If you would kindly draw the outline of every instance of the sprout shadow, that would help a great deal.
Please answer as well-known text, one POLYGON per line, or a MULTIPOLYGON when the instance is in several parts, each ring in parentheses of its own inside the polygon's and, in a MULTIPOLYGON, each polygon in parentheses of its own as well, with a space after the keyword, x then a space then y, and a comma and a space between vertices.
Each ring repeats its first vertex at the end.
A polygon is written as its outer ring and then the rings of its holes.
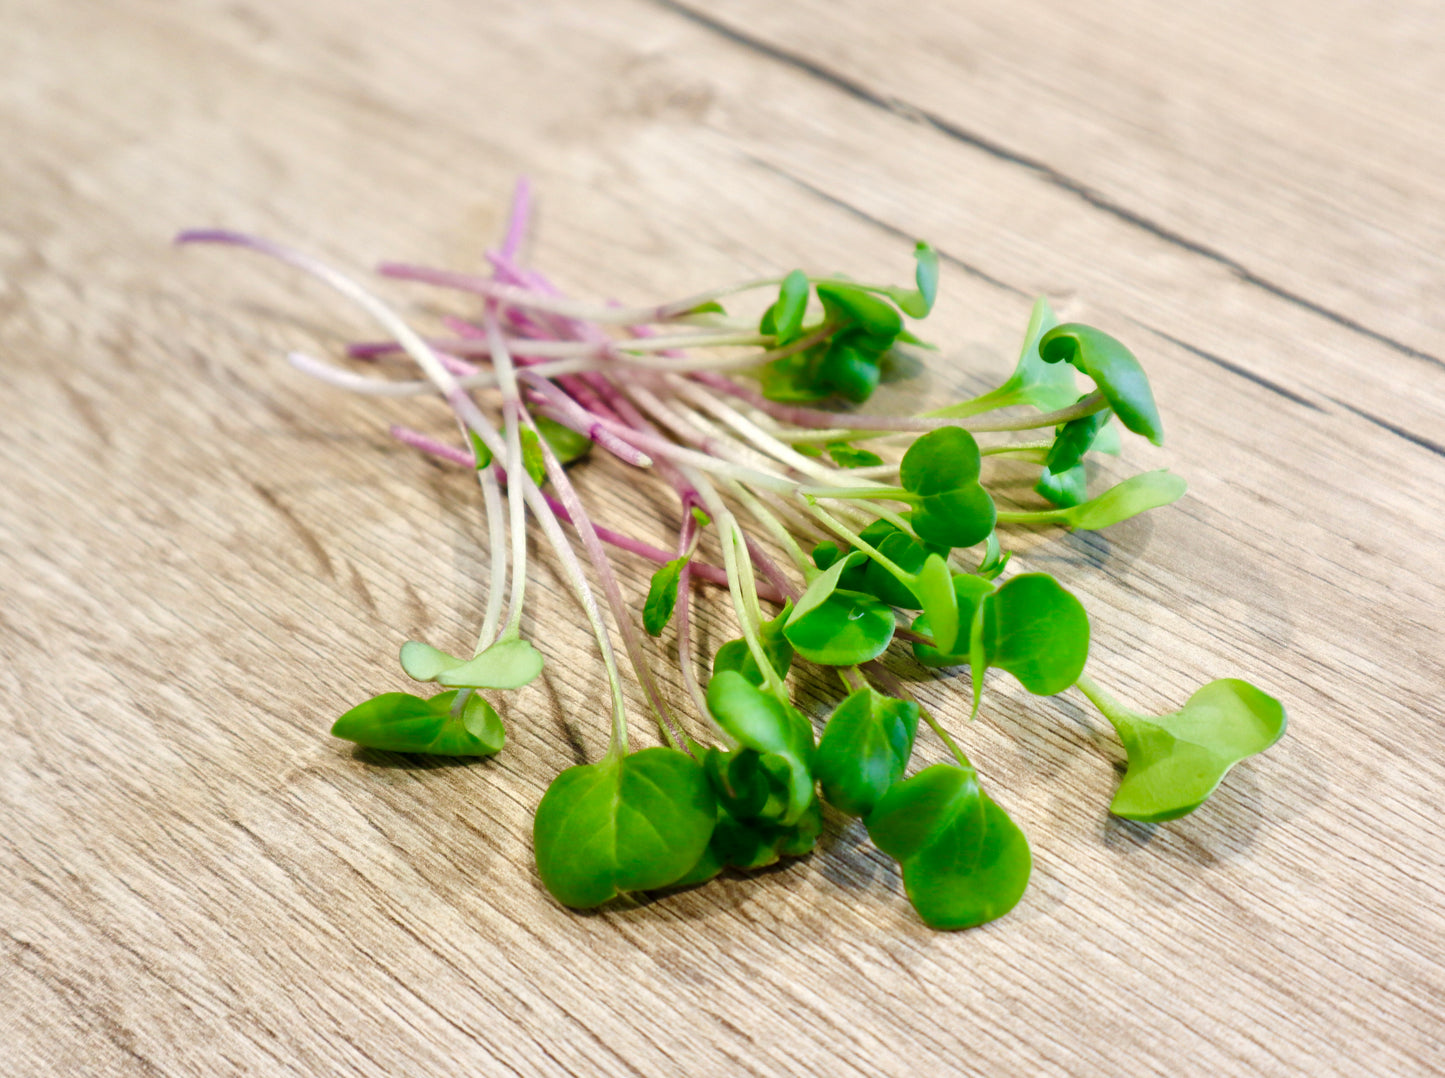
POLYGON ((351 758, 369 767, 413 771, 433 771, 473 767, 491 768, 497 766, 495 756, 464 757, 406 753, 382 750, 356 745, 351 752, 351 758))

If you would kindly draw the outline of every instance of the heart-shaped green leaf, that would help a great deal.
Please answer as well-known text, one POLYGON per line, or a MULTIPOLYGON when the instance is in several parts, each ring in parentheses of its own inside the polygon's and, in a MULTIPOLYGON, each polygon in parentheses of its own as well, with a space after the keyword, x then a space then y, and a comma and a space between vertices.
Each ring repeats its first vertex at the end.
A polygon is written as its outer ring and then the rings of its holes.
POLYGON ((1087 614, 1079 600, 1047 574, 1031 573, 1013 577, 981 600, 973 625, 971 645, 975 698, 981 691, 985 669, 991 666, 1009 671, 1031 694, 1052 695, 1072 686, 1082 672, 1088 653, 1090 630, 1087 614))
POLYGON ((927 925, 937 929, 960 929, 979 925, 1003 916, 1016 905, 1026 888, 1031 871, 1031 853, 1022 832, 979 786, 975 770, 939 763, 888 789, 866 822, 871 839, 885 853, 899 861, 908 898, 927 925))
POLYGON ((610 756, 597 763, 569 768, 556 777, 544 795, 535 815, 533 834, 537 866, 544 885, 561 904, 576 908, 593 908, 622 892, 658 889, 673 884, 698 863, 710 841, 716 821, 716 801, 701 765, 681 751, 657 746, 626 756, 610 756))
POLYGON ((1039 356, 1048 364, 1067 362, 1094 381, 1126 428, 1147 438, 1156 445, 1163 444, 1162 426, 1148 379, 1136 358, 1121 342, 1096 328, 1079 323, 1068 323, 1053 327, 1039 340, 1039 356))
POLYGON ((993 531, 997 515, 992 499, 978 482, 982 455, 971 433, 956 427, 943 427, 916 438, 905 454, 900 466, 900 482, 904 490, 913 496, 910 523, 920 540, 943 547, 966 547, 984 541, 993 531))
POLYGON ((930 495, 957 489, 978 480, 981 467, 981 453, 973 435, 960 427, 946 426, 923 434, 913 441, 900 463, 900 483, 905 490, 917 495, 930 495))
POLYGON ((918 704, 889 697, 866 687, 851 694, 835 708, 820 739, 816 756, 816 771, 825 799, 849 815, 867 816, 886 791, 902 777, 913 747, 920 713, 918 704))
POLYGON ((896 615, 891 607, 870 595, 838 589, 833 591, 801 616, 795 611, 784 628, 784 633, 795 651, 810 661, 824 665, 851 666, 876 658, 889 646, 896 626, 896 615))
POLYGON ((522 639, 504 637, 467 662, 441 671, 434 679, 440 684, 452 687, 514 689, 527 685, 539 675, 544 665, 544 659, 534 646, 522 639))
POLYGON ((499 752, 505 741, 505 730, 495 710, 480 695, 470 694, 458 716, 451 713, 458 692, 449 691, 424 699, 405 693, 383 693, 349 710, 337 719, 331 730, 332 735, 371 748, 390 751, 455 756, 486 756, 499 752))
POLYGON ((1283 736, 1288 722, 1281 702, 1245 681, 1231 678, 1212 681, 1196 691, 1179 711, 1157 716, 1147 716, 1124 709, 1090 682, 1087 693, 1114 726, 1128 755, 1128 769, 1109 809, 1117 816, 1149 822, 1172 820, 1193 811, 1209 797, 1235 763, 1268 749, 1283 736))

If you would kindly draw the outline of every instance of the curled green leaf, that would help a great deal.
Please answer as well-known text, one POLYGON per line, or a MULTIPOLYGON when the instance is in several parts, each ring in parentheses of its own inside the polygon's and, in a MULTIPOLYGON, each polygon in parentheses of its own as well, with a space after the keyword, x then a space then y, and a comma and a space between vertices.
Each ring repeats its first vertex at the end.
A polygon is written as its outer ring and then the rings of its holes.
POLYGON ((811 287, 808 277, 800 270, 793 270, 781 282, 778 299, 765 313, 759 331, 774 334, 778 346, 785 346, 797 339, 800 335, 811 287))
POLYGON ((1087 499, 1087 478, 1084 465, 1077 464, 1057 474, 1045 466, 1034 489, 1047 500, 1057 506, 1067 508, 1079 505, 1087 499))
POLYGON ((534 850, 539 874, 548 891, 562 904, 576 908, 593 908, 624 892, 653 890, 673 885, 700 862, 716 824, 716 799, 700 763, 678 750, 657 746, 629 755, 610 756, 597 763, 567 768, 552 782, 538 806, 533 826, 534 850))
POLYGON ((1057 428, 1054 439, 1045 461, 1046 469, 1056 474, 1064 472, 1079 465, 1113 414, 1108 408, 1070 421, 1057 428))
POLYGON ((689 560, 688 556, 666 562, 652 576, 643 611, 643 622, 645 630, 654 637, 659 636, 670 620, 674 611, 678 595, 679 579, 682 570, 689 560))
POLYGON ((1117 816, 1148 822, 1168 821, 1190 813, 1205 801, 1236 763, 1268 749, 1282 737, 1288 724, 1281 702, 1245 681, 1231 678, 1214 680, 1194 692, 1181 710, 1158 716, 1146 716, 1123 707, 1088 678, 1080 678, 1079 686, 1117 730, 1128 757, 1128 768, 1109 810, 1117 816))
MULTIPOLYGON (((926 612, 915 619, 911 627, 915 632, 933 637, 932 645, 914 641, 913 651, 916 658, 927 667, 967 666, 970 660, 968 646, 969 638, 956 630, 950 643, 946 636, 942 639, 934 632, 931 615, 926 612), (964 646, 961 652, 958 647, 961 638, 964 646)), ((977 609, 983 598, 993 592, 994 586, 988 578, 972 574, 955 574, 951 576, 950 585, 955 597, 957 623, 965 629, 971 630, 977 609)))
POLYGON ((876 389, 881 379, 881 351, 874 340, 863 331, 852 329, 835 333, 817 368, 818 385, 854 404, 867 400, 876 389))
POLYGON ((1039 356, 1047 363, 1067 362, 1094 381, 1126 428, 1147 438, 1156 445, 1163 444, 1162 425, 1148 379, 1133 353, 1115 338, 1093 327, 1078 323, 1068 323, 1054 326, 1039 340, 1039 356))
POLYGON ((544 665, 544 659, 534 646, 522 639, 504 637, 468 661, 441 671, 435 677, 437 683, 452 687, 486 688, 503 690, 519 688, 528 684, 539 675, 544 665))
MULTIPOLYGON (((814 796, 813 763, 814 743, 811 723, 793 708, 762 691, 737 672, 727 671, 713 676, 707 688, 707 706, 717 724, 742 747, 758 755, 757 761, 729 763, 728 781, 742 788, 735 803, 739 812, 748 815, 762 815, 765 809, 756 804, 757 790, 780 780, 787 788, 783 802, 765 813, 776 823, 785 827, 798 821, 814 796), (731 767, 753 768, 745 779, 731 767)), ((763 806, 770 802, 770 795, 761 798, 763 806)))
POLYGON ((501 750, 505 741, 505 731, 500 718, 488 702, 475 693, 469 695, 458 714, 452 714, 458 691, 447 691, 426 699, 403 693, 383 693, 349 710, 337 719, 331 730, 333 736, 370 748, 390 751, 453 756, 490 756, 501 750))

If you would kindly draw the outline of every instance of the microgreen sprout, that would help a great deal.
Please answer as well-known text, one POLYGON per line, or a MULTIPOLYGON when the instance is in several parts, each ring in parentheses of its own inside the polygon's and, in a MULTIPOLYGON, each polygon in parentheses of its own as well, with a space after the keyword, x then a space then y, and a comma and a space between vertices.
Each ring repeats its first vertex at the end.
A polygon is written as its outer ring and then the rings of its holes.
POLYGON ((1232 766, 1275 743, 1286 727, 1280 703, 1237 678, 1210 682, 1175 713, 1145 717, 1121 706, 1082 671, 1090 655, 1090 621, 1080 600, 1049 574, 1012 570, 1009 534, 1019 527, 1101 529, 1180 498, 1185 482, 1163 469, 1136 474, 1089 496, 1093 455, 1120 452, 1119 428, 1159 445, 1163 432, 1152 390, 1137 358, 1117 339, 1087 324, 1059 322, 1044 299, 1034 304, 1015 369, 997 389, 915 416, 862 411, 902 350, 929 348, 911 326, 931 313, 939 291, 939 256, 924 242, 915 246, 912 285, 872 284, 800 270, 657 303, 627 306, 571 299, 517 259, 529 223, 530 189, 520 183, 501 248, 488 253, 486 274, 386 263, 383 276, 458 291, 474 306, 424 337, 370 290, 307 255, 234 232, 186 232, 178 240, 248 247, 310 273, 363 307, 388 336, 344 349, 356 367, 293 354, 292 366, 342 389, 397 397, 437 394, 452 411, 460 446, 420 429, 392 428, 400 442, 470 471, 481 490, 490 564, 476 645, 455 653, 416 639, 400 645, 401 672, 443 690, 428 698, 387 690, 345 711, 331 727, 335 736, 381 752, 488 757, 505 746, 504 721, 524 721, 515 699, 548 662, 528 615, 528 516, 536 522, 594 637, 611 696, 607 746, 599 759, 561 770, 537 805, 532 838, 540 884, 564 906, 592 908, 625 893, 694 887, 725 871, 749 871, 812 851, 827 822, 823 806, 861 819, 877 847, 900 864, 905 892, 922 920, 939 930, 971 927, 1001 917, 1023 898, 1033 863, 1027 839, 993 799, 945 723, 914 700, 897 668, 878 661, 906 645, 925 677, 968 676, 972 701, 953 710, 955 719, 979 714, 989 669, 1005 671, 1031 695, 1053 695, 1077 685, 1118 731, 1129 765, 1110 810, 1132 820, 1170 820, 1202 805, 1232 766), (572 471, 590 456, 610 461, 580 467, 652 473, 678 499, 676 542, 667 550, 593 520, 572 471), (694 584, 724 586, 739 635, 695 658, 694 584), (617 633, 664 743, 635 750, 613 632, 617 633), (841 688, 820 737, 788 687, 800 663, 841 688), (1017 505, 997 483, 995 459, 1034 469, 1043 505, 1017 505), (645 597, 627 595, 603 544, 656 564, 645 597), (672 634, 691 715, 663 694, 655 669, 672 634), (910 774, 915 754, 948 755, 910 774))

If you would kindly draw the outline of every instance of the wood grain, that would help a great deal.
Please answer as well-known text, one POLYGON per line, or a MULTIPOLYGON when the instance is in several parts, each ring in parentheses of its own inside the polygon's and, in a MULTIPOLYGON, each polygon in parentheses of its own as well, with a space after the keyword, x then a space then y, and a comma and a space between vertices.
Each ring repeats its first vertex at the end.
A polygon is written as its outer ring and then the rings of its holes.
MULTIPOLYGON (((1440 11, 1426 2, 1216 4, 1181 10, 1124 0, 1092 4, 648 2, 310 3, 0 4, 7 53, 0 90, 0 744, 0 1075, 695 1074, 1426 1075, 1445 1071, 1445 843, 1441 837, 1445 470, 1445 131, 1440 11), (605 744, 604 681, 550 558, 539 553, 529 622, 551 662, 508 714, 509 748, 492 762, 461 766, 349 751, 324 736, 331 717, 366 693, 403 688, 394 649, 408 635, 461 644, 480 615, 485 537, 469 481, 388 442, 385 424, 402 418, 445 431, 439 406, 354 400, 294 377, 278 358, 289 348, 323 352, 371 328, 336 299, 239 253, 169 249, 178 228, 211 225, 259 230, 360 269, 386 256, 468 267, 497 235, 513 178, 527 172, 542 196, 531 260, 576 294, 644 300, 796 265, 899 276, 915 235, 946 252, 944 298, 929 327, 943 357, 897 404, 984 388, 1005 373, 1034 294, 1126 337, 1150 368, 1170 438, 1163 451, 1130 445, 1118 470, 1171 466, 1192 484, 1181 504, 1099 534, 1020 539, 1019 563, 1059 574, 1093 612, 1098 675, 1142 707, 1171 707, 1208 677, 1243 675, 1287 701, 1291 734, 1185 821, 1145 828, 1106 816, 1120 751, 1075 697, 1036 701, 999 679, 984 721, 967 726, 956 683, 921 685, 1032 841, 1037 869, 1021 907, 988 928, 946 936, 922 928, 860 826, 832 818, 820 852, 780 869, 580 917, 551 903, 531 868, 530 813, 553 774, 605 744)), ((598 515, 665 542, 669 502, 601 460, 578 473, 598 515)), ((705 640, 731 634, 721 602, 703 598, 705 640)), ((627 593, 641 598, 647 567, 619 559, 627 593)), ((418 315, 434 302, 413 288, 385 291, 418 315)))

